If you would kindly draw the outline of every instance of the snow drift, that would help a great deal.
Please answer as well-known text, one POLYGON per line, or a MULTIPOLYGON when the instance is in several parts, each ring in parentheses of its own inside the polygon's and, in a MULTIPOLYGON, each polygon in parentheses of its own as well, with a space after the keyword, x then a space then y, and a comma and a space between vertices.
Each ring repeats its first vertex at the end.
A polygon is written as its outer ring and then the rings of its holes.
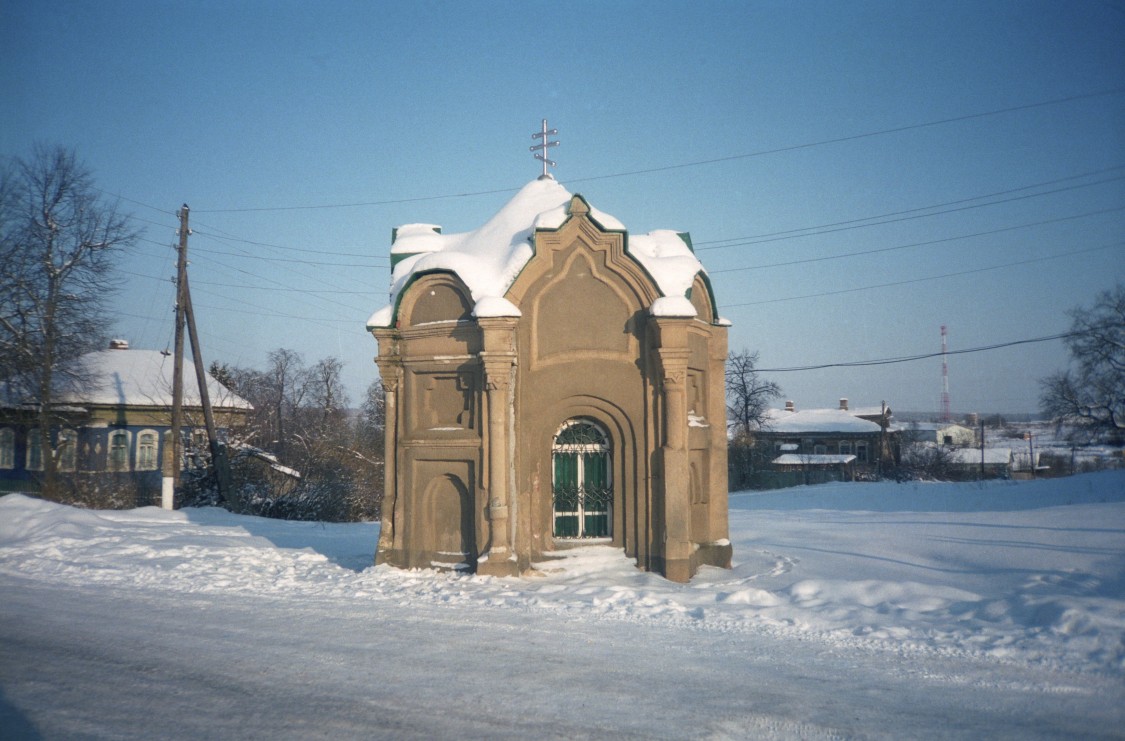
MULTIPOLYGON (((45 646, 30 637, 41 617, 62 615, 93 634, 96 643, 129 653, 145 640, 95 619, 104 599, 145 625, 155 620, 171 646, 200 641, 198 622, 205 613, 213 625, 239 625, 238 639, 197 672, 218 671, 233 658, 250 662, 289 632, 299 635, 308 657, 338 654, 342 640, 373 666, 363 669, 421 692, 433 681, 422 659, 384 667, 376 658, 383 652, 413 656, 424 647, 452 641, 435 665, 470 675, 488 653, 461 653, 452 637, 469 625, 485 645, 505 645, 503 675, 515 664, 538 665, 556 642, 576 658, 592 645, 654 673, 646 692, 676 694, 681 681, 653 640, 706 662, 731 687, 685 715, 684 726, 661 726, 666 736, 694 735, 703 727, 716 735, 776 737, 836 735, 841 727, 830 715, 807 727, 817 701, 867 707, 857 688, 890 665, 903 685, 849 728, 853 736, 935 735, 936 726, 895 716, 911 703, 939 703, 934 712, 965 713, 965 735, 1002 730, 1014 713, 1050 714, 1053 732, 1116 733, 1122 718, 1125 680, 1125 471, 1023 483, 949 484, 837 484, 731 496, 730 528, 736 560, 733 570, 707 568, 685 586, 637 570, 621 553, 603 545, 580 548, 537 566, 542 575, 515 580, 371 566, 379 525, 284 522, 234 515, 218 509, 85 511, 13 494, 0 499, 0 595, 0 682, 10 715, 57 734, 131 735, 107 720, 78 692, 68 715, 77 725, 57 725, 50 677, 33 677, 30 658, 45 646), (806 708, 785 707, 781 726, 751 722, 739 713, 761 696, 749 690, 782 666, 800 666, 814 648, 822 677, 789 677, 806 708), (967 675, 978 677, 954 701, 926 687, 937 676, 967 675), (348 630, 377 632, 370 645, 317 630, 318 618, 347 621, 348 630), (1007 710, 988 706, 975 721, 970 710, 982 685, 1009 698, 1007 710), (280 633, 246 631, 241 614, 250 604, 261 625, 296 623, 280 633), (774 666, 751 669, 748 654, 772 652, 774 666), (152 610, 155 605, 196 605, 196 611, 152 610), (1059 710, 1041 693, 1070 697, 1059 710), (1076 696, 1100 710, 1077 710, 1076 696)), ((507 716, 469 721, 457 713, 440 722, 441 707, 428 707, 398 736, 475 729, 470 735, 517 735, 507 716)), ((648 735, 657 717, 621 703, 607 706, 606 728, 648 735)), ((568 703, 598 703, 594 689, 561 683, 552 697, 526 700, 547 714, 568 703)), ((61 682, 121 683, 119 666, 78 671, 60 654, 61 682)), ((317 680, 349 688, 359 658, 339 658, 317 680)), ((478 694, 467 686, 448 695, 454 705, 478 694)), ((180 727, 217 730, 194 715, 180 727)), ((341 734, 366 735, 350 725, 341 734)))

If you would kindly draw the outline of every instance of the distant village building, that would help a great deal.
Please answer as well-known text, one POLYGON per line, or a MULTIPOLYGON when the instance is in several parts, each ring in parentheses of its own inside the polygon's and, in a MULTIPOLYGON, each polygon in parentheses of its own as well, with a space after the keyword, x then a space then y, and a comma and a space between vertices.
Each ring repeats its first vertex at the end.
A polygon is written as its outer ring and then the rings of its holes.
MULTIPOLYGON (((134 501, 122 503, 127 506, 160 504, 162 469, 171 426, 173 357, 157 351, 130 349, 127 342, 116 339, 109 349, 87 354, 80 359, 78 376, 88 381, 79 388, 55 391, 53 416, 60 421, 50 432, 51 441, 59 472, 73 476, 78 483, 94 483, 99 476, 112 474, 131 482, 134 501)), ((0 380, 0 492, 37 491, 44 467, 44 453, 41 449, 36 400, 17 396, 11 384, 0 380)), ((222 430, 242 426, 252 406, 207 374, 208 391, 217 424, 222 430)), ((201 405, 193 368, 184 367, 184 392, 185 434, 205 441, 201 405)))
POLYGON ((1013 452, 1010 448, 1002 447, 987 447, 982 450, 978 448, 961 448, 950 451, 951 459, 951 478, 958 480, 970 480, 1000 478, 1008 478, 1012 477, 1013 461, 1013 452))
POLYGON ((781 486, 837 480, 854 480, 857 475, 877 473, 881 466, 893 465, 897 460, 898 441, 889 424, 893 413, 887 405, 850 409, 847 398, 840 398, 839 407, 799 410, 793 401, 787 401, 784 409, 769 410, 766 421, 755 435, 759 444, 773 450, 772 468, 776 472, 790 476, 774 476, 773 486, 781 486))
POLYGON ((719 316, 708 277, 694 254, 688 235, 665 230, 634 236, 620 223, 546 176, 528 184, 477 231, 446 235, 437 225, 415 224, 398 228, 393 235, 390 305, 374 314, 367 325, 380 346, 377 360, 386 392, 386 492, 376 561, 406 568, 456 568, 497 575, 519 575, 574 544, 605 543, 621 549, 641 567, 684 582, 702 565, 729 566, 724 370, 728 325, 719 316))
POLYGON ((961 447, 974 445, 976 441, 976 434, 973 429, 957 424, 945 422, 934 423, 922 422, 911 422, 900 427, 896 427, 904 443, 927 442, 950 446, 961 447))

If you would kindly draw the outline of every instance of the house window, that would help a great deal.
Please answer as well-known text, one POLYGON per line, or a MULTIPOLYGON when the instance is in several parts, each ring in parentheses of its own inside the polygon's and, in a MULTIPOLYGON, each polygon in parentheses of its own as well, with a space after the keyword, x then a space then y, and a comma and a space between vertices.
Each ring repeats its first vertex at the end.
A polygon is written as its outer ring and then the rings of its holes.
POLYGON ((824 444, 816 444, 814 447, 814 455, 823 455, 827 454, 827 446, 824 444))
POLYGON ((860 442, 856 443, 855 454, 859 461, 865 463, 869 461, 868 454, 868 447, 866 443, 860 442))
POLYGON ((38 428, 33 428, 28 431, 27 448, 26 469, 30 471, 43 471, 43 464, 40 433, 38 428))
POLYGON ((613 494, 611 483, 610 448, 608 437, 598 426, 588 420, 572 419, 565 422, 556 435, 552 449, 553 471, 553 535, 558 538, 602 538, 611 536, 611 513, 613 494))
POLYGON ((0 469, 13 469, 15 466, 15 431, 11 428, 0 428, 0 469))
POLYGON ((845 441, 841 441, 839 444, 839 454, 843 455, 847 455, 852 453, 852 446, 851 442, 845 441))
POLYGON ((77 433, 73 430, 68 430, 64 429, 59 432, 57 444, 57 452, 58 470, 68 472, 74 471, 76 467, 77 451, 77 433))
POLYGON ((138 437, 135 469, 139 471, 149 471, 158 469, 158 433, 152 430, 145 430, 139 433, 138 437))
POLYGON ((108 460, 107 470, 117 472, 125 472, 129 471, 129 432, 120 430, 111 433, 109 437, 108 460))

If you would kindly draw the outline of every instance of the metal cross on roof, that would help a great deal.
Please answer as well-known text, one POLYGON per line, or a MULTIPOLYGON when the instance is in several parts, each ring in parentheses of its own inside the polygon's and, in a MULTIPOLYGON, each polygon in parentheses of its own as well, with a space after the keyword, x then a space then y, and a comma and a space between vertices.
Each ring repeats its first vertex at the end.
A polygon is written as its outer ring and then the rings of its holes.
POLYGON ((554 179, 548 172, 548 166, 555 167, 557 163, 546 157, 547 151, 550 147, 555 147, 559 145, 559 141, 549 141, 549 137, 558 134, 558 129, 548 129, 548 123, 547 119, 542 119, 542 131, 532 134, 532 139, 541 139, 540 143, 530 147, 530 151, 535 152, 535 159, 542 161, 542 174, 539 179, 554 179))

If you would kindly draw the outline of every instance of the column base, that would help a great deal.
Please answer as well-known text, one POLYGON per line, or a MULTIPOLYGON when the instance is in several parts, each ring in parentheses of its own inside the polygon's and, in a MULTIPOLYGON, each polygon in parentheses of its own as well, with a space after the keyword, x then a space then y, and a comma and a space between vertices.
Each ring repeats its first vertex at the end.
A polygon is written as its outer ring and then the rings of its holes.
POLYGON ((478 560, 476 567, 476 573, 479 575, 494 576, 509 576, 514 577, 520 575, 518 563, 514 555, 505 554, 500 556, 494 556, 490 553, 478 560))

